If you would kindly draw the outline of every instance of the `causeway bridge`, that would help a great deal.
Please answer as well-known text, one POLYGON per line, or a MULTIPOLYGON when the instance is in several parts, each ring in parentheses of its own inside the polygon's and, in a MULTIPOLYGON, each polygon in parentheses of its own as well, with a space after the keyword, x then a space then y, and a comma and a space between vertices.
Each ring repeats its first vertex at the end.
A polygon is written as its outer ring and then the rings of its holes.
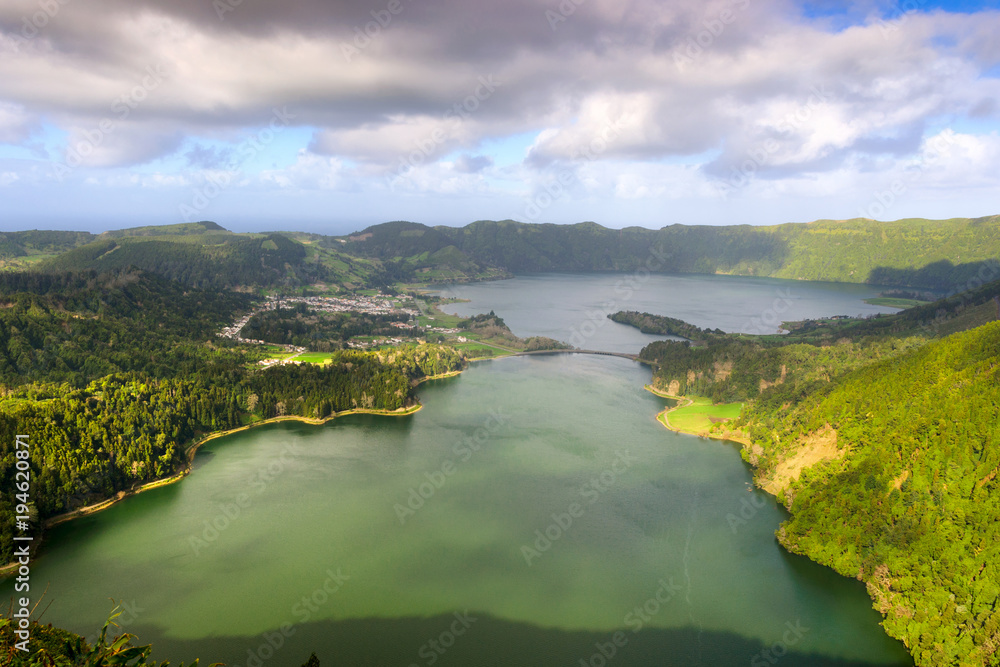
POLYGON ((610 356, 624 358, 641 363, 653 365, 650 361, 640 359, 639 355, 633 354, 594 350, 568 349, 556 349, 554 350, 539 350, 516 352, 510 356, 522 356, 540 354, 584 354, 610 356))

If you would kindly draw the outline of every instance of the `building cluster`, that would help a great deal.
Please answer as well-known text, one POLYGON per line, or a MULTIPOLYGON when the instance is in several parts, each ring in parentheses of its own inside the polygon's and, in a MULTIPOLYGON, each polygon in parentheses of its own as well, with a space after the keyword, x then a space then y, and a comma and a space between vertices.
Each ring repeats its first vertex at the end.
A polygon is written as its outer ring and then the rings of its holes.
POLYGON ((378 293, 373 296, 355 296, 347 298, 327 297, 273 297, 258 309, 258 312, 292 306, 299 303, 305 303, 310 309, 328 312, 351 312, 381 315, 400 313, 405 313, 413 317, 419 316, 419 311, 414 307, 396 307, 393 302, 412 301, 412 297, 407 296, 391 297, 378 293))
MULTIPOLYGON (((380 315, 404 313, 415 319, 420 313, 415 307, 396 307, 393 303, 393 299, 398 302, 412 301, 412 296, 391 297, 378 293, 373 296, 354 296, 347 298, 325 297, 271 297, 263 304, 230 326, 223 328, 219 335, 241 343, 254 344, 269 344, 262 340, 242 338, 241 332, 252 317, 262 312, 291 307, 300 303, 306 304, 310 309, 327 312, 350 312, 380 315)), ((301 352, 305 349, 287 345, 281 345, 289 352, 301 352)), ((393 323, 400 328, 413 328, 415 325, 404 323, 393 323)))
POLYGON ((396 346, 404 343, 421 342, 426 342, 422 339, 406 339, 395 337, 387 337, 383 338, 376 338, 369 341, 348 341, 348 346, 353 349, 359 349, 363 350, 375 348, 385 345, 391 345, 396 346))

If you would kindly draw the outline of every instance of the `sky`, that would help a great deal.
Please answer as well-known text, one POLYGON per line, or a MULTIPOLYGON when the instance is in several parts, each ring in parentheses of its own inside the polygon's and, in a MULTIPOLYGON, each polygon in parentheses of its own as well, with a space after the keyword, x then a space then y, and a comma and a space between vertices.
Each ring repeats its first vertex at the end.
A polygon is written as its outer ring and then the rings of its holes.
POLYGON ((460 226, 483 218, 548 223, 596 222, 607 227, 784 223, 862 217, 878 219, 973 217, 1000 213, 1000 2, 916 0, 855 2, 767 0, 145 0, 1 0, 0 5, 0 230, 41 229, 99 230, 210 219, 233 231, 296 230, 341 234, 391 219, 460 226))

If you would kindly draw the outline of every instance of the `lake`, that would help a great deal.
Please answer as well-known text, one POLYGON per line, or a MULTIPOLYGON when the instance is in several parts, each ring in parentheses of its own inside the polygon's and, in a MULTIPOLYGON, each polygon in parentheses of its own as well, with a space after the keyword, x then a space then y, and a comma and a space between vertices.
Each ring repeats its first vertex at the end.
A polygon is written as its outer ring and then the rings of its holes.
POLYGON ((624 309, 678 318, 704 328, 718 328, 731 333, 764 334, 777 333, 782 321, 795 321, 836 315, 867 316, 899 310, 865 304, 864 299, 878 296, 881 289, 875 286, 708 275, 666 275, 636 273, 632 274, 548 274, 526 275, 503 281, 449 285, 438 288, 438 294, 445 297, 467 299, 467 303, 447 303, 442 309, 448 313, 469 316, 493 309, 518 336, 545 336, 566 342, 578 348, 617 352, 636 353, 646 344, 665 337, 643 334, 634 328, 608 320, 607 315, 624 309))
MULTIPOLYGON (((120 625, 155 647, 155 658, 252 666, 298 667, 315 651, 324 667, 347 665, 729 666, 742 665, 913 665, 900 643, 886 637, 862 585, 779 548, 773 534, 786 514, 772 499, 751 487, 751 474, 735 445, 668 432, 654 418, 665 402, 643 390, 650 370, 624 358, 555 354, 477 362, 461 376, 420 385, 421 411, 408 417, 349 416, 320 427, 286 421, 211 441, 198 452, 193 473, 180 483, 138 495, 106 511, 54 528, 32 570, 32 591, 48 588, 44 620, 92 637, 116 602, 125 605, 120 625)), ((654 277, 627 305, 729 330, 766 309, 774 291, 801 302, 791 312, 813 316, 870 311, 860 301, 874 289, 739 279, 691 278, 680 289, 667 277, 654 277)), ((577 289, 575 276, 536 276, 449 289, 474 301, 457 307, 496 310, 520 336, 563 330, 601 298, 577 289)), ((610 322, 594 330, 589 348, 638 352, 631 329, 610 322)), ((614 291, 616 277, 586 277, 614 291)), ((10 598, 13 582, 5 581, 0 593, 10 598)))

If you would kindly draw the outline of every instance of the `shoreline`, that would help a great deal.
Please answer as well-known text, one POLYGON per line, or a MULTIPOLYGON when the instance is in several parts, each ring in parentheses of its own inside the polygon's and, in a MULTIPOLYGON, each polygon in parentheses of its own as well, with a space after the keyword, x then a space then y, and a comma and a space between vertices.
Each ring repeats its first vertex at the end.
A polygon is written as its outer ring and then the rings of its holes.
POLYGON ((656 420, 667 429, 674 432, 717 440, 733 442, 742 445, 751 445, 750 441, 744 437, 736 435, 729 431, 722 434, 708 431, 698 432, 682 429, 670 424, 668 414, 678 409, 691 405, 694 401, 690 397, 673 395, 660 391, 648 383, 643 388, 658 397, 678 401, 676 405, 664 409, 657 414, 656 420))
MULTIPOLYGON (((411 387, 416 387, 425 382, 429 381, 449 378, 458 376, 465 371, 463 370, 451 371, 446 373, 429 376, 425 376, 411 383, 411 387)), ((467 361, 472 361, 471 359, 467 361)))
MULTIPOLYGON (((187 447, 184 452, 185 463, 183 469, 167 477, 148 482, 134 489, 119 491, 113 496, 102 501, 51 517, 45 520, 43 526, 46 530, 64 523, 105 510, 126 499, 147 491, 179 482, 191 473, 193 461, 198 449, 209 441, 260 426, 287 421, 297 421, 318 426, 341 417, 357 414, 369 414, 382 416, 401 417, 412 415, 424 407, 420 402, 412 406, 393 411, 358 408, 342 411, 321 419, 292 415, 274 417, 231 429, 210 433, 197 440, 187 447)), ((0 578, 4 578, 15 573, 21 563, 13 562, 0 566, 0 578)), ((417 384, 429 380, 456 376, 463 371, 455 371, 445 374, 424 377, 417 384)), ((45 538, 37 539, 36 554, 41 547, 45 538)))
POLYGON ((352 409, 336 413, 328 417, 319 419, 293 415, 287 415, 270 418, 227 430, 210 433, 188 446, 184 452, 187 463, 182 470, 170 476, 149 482, 133 490, 118 492, 115 497, 65 513, 48 518, 43 526, 47 529, 74 519, 101 511, 127 498, 143 492, 178 482, 191 473, 195 455, 200 447, 209 441, 261 426, 288 421, 296 421, 318 426, 323 425, 340 417, 358 414, 368 414, 399 417, 411 415, 423 408, 421 403, 413 406, 392 411, 368 409, 352 409))

